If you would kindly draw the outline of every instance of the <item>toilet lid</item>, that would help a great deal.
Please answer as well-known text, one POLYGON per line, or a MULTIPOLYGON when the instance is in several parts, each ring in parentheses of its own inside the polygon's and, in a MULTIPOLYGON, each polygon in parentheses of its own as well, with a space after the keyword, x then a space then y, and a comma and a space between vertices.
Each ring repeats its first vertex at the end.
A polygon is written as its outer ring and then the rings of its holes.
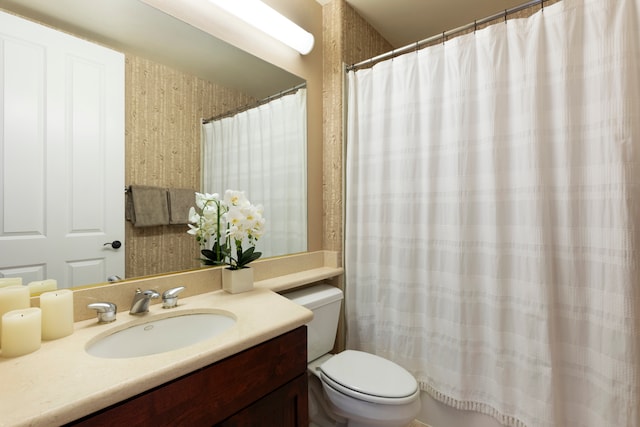
POLYGON ((406 398, 413 398, 419 389, 414 377, 402 367, 384 358, 368 353, 351 350, 346 350, 334 356, 319 367, 328 384, 346 394, 359 399, 376 402, 398 399, 402 401, 396 403, 405 403, 406 398))

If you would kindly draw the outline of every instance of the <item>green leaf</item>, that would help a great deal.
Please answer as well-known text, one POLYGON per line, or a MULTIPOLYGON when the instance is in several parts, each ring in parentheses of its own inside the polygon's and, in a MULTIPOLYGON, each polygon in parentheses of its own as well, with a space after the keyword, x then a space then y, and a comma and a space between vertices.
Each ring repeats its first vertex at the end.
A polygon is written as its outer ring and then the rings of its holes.
POLYGON ((219 251, 217 242, 212 249, 202 249, 201 254, 206 258, 205 265, 220 265, 224 264, 225 257, 227 256, 228 252, 225 245, 220 246, 219 251))
POLYGON ((238 268, 242 268, 251 262, 256 260, 261 257, 262 253, 260 252, 255 252, 255 247, 251 247, 244 251, 238 254, 237 264, 236 262, 238 268))

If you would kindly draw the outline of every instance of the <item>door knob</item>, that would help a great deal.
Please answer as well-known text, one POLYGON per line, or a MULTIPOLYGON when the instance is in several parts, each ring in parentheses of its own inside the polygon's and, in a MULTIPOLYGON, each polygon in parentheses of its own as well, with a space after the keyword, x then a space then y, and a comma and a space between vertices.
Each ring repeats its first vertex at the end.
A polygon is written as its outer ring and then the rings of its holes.
POLYGON ((112 242, 103 243, 105 244, 102 246, 110 246, 114 249, 119 249, 122 245, 122 244, 119 240, 115 240, 112 242))

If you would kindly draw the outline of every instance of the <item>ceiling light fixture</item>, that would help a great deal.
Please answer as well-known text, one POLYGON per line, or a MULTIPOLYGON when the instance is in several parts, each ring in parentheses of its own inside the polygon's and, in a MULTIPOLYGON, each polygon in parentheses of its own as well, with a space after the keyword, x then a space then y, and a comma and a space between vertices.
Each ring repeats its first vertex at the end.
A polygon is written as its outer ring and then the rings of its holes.
POLYGON ((312 50, 314 43, 314 36, 269 6, 259 0, 208 0, 212 3, 281 42, 291 47, 303 55, 307 54, 312 50))

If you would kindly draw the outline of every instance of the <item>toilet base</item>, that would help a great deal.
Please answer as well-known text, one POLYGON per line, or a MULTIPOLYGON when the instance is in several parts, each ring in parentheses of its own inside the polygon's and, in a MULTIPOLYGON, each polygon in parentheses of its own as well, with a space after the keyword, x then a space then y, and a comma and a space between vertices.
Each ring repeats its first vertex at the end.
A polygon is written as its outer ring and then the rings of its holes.
MULTIPOLYGON (((310 371, 308 375, 309 393, 309 411, 310 427, 407 427, 413 420, 413 418, 405 420, 360 420, 348 419, 349 414, 343 414, 341 410, 332 403, 319 378, 310 371)), ((415 402, 415 412, 418 412, 420 405, 419 400, 415 402)))
POLYGON ((309 413, 310 427, 347 427, 347 419, 332 414, 330 409, 327 404, 326 398, 323 394, 322 386, 317 376, 311 373, 308 374, 309 402, 309 413))

